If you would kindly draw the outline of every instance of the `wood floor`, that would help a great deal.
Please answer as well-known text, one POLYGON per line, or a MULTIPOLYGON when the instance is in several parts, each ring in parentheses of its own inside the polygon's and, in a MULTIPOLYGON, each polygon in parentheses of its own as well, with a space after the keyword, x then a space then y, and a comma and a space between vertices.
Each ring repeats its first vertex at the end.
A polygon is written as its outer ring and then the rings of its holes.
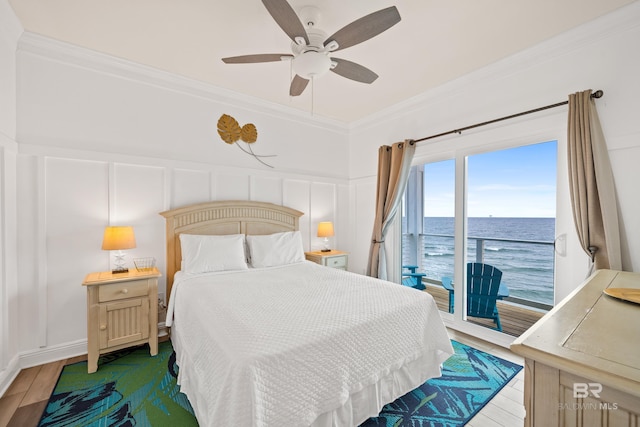
MULTIPOLYGON (((36 427, 44 410, 62 369, 67 364, 86 360, 87 355, 59 361, 22 370, 5 394, 0 399, 0 427, 36 427)), ((510 383, 501 390, 466 426, 471 427, 517 427, 523 425, 524 416, 523 395, 524 375, 522 370, 510 383)), ((484 351, 522 365, 524 361, 520 357, 505 349, 456 331, 448 330, 451 338, 484 351)))
POLYGON ((23 427, 37 426, 62 369, 67 364, 86 360, 86 355, 75 358, 63 360, 22 370, 0 400, 0 426, 23 427))

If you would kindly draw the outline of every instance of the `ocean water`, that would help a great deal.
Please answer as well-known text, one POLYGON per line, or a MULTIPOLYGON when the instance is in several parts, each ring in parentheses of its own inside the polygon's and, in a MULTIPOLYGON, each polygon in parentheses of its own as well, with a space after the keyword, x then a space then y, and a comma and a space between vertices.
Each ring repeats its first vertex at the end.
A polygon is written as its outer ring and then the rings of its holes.
MULTIPOLYGON (((485 239, 482 245, 484 262, 500 269, 503 273, 502 281, 508 286, 511 296, 551 305, 553 305, 553 289, 555 218, 515 218, 484 217, 480 218, 468 218, 467 262, 476 261, 476 250, 479 239, 485 239), (490 240, 491 239, 523 240, 529 242, 543 242, 544 244, 490 240)), ((403 264, 411 263, 410 250, 417 244, 420 249, 417 264, 429 279, 441 280, 442 275, 453 277, 454 247, 454 217, 425 217, 423 234, 419 236, 403 235, 403 264)))

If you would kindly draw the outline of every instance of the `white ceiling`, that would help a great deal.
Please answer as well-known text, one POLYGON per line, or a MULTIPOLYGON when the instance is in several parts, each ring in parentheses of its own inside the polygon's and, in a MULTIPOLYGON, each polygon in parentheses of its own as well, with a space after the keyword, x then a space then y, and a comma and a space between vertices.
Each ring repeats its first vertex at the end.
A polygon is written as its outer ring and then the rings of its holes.
MULTIPOLYGON (((304 5, 318 6, 322 14, 318 27, 331 34, 358 18, 394 4, 402 17, 401 22, 385 32, 361 44, 340 51, 339 57, 364 65, 381 76, 371 85, 355 82, 331 73, 316 79, 313 92, 313 114, 349 123, 480 68, 598 17, 635 0, 397 0, 289 0, 296 12, 304 5)), ((252 64, 223 64, 221 57, 261 53, 290 53, 290 40, 271 17, 261 0, 9 0, 25 30, 198 80, 275 103, 307 111, 311 111, 312 95, 311 84, 300 97, 289 98, 290 62, 252 64)))

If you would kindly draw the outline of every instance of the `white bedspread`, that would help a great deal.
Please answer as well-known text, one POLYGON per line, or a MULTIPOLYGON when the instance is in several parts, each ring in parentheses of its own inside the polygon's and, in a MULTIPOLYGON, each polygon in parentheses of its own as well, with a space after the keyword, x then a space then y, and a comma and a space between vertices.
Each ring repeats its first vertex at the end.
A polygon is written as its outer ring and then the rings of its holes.
POLYGON ((356 425, 380 410, 382 405, 406 393, 431 377, 440 375, 440 364, 454 352, 434 301, 429 294, 388 282, 321 266, 308 262, 282 267, 197 275, 178 274, 173 287, 167 321, 170 326, 173 319, 172 340, 176 351, 181 389, 189 398, 201 426, 308 426, 319 422, 331 425, 356 425), (369 400, 377 394, 364 415, 357 400, 369 400))

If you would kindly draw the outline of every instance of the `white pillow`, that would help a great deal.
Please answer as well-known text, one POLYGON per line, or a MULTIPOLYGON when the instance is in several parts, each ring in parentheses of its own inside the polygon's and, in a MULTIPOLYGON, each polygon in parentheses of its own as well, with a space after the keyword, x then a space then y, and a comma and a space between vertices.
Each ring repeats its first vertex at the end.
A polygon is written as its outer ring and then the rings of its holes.
POLYGON ((234 270, 244 270, 248 268, 245 257, 244 240, 244 234, 224 235, 202 235, 180 234, 181 249, 182 257, 182 271, 189 273, 201 273, 234 270))
POLYGON ((251 263, 252 267, 258 268, 284 265, 304 261, 305 259, 301 235, 299 231, 293 231, 291 232, 276 233, 269 235, 250 235, 246 236, 247 241, 249 248, 251 263))

